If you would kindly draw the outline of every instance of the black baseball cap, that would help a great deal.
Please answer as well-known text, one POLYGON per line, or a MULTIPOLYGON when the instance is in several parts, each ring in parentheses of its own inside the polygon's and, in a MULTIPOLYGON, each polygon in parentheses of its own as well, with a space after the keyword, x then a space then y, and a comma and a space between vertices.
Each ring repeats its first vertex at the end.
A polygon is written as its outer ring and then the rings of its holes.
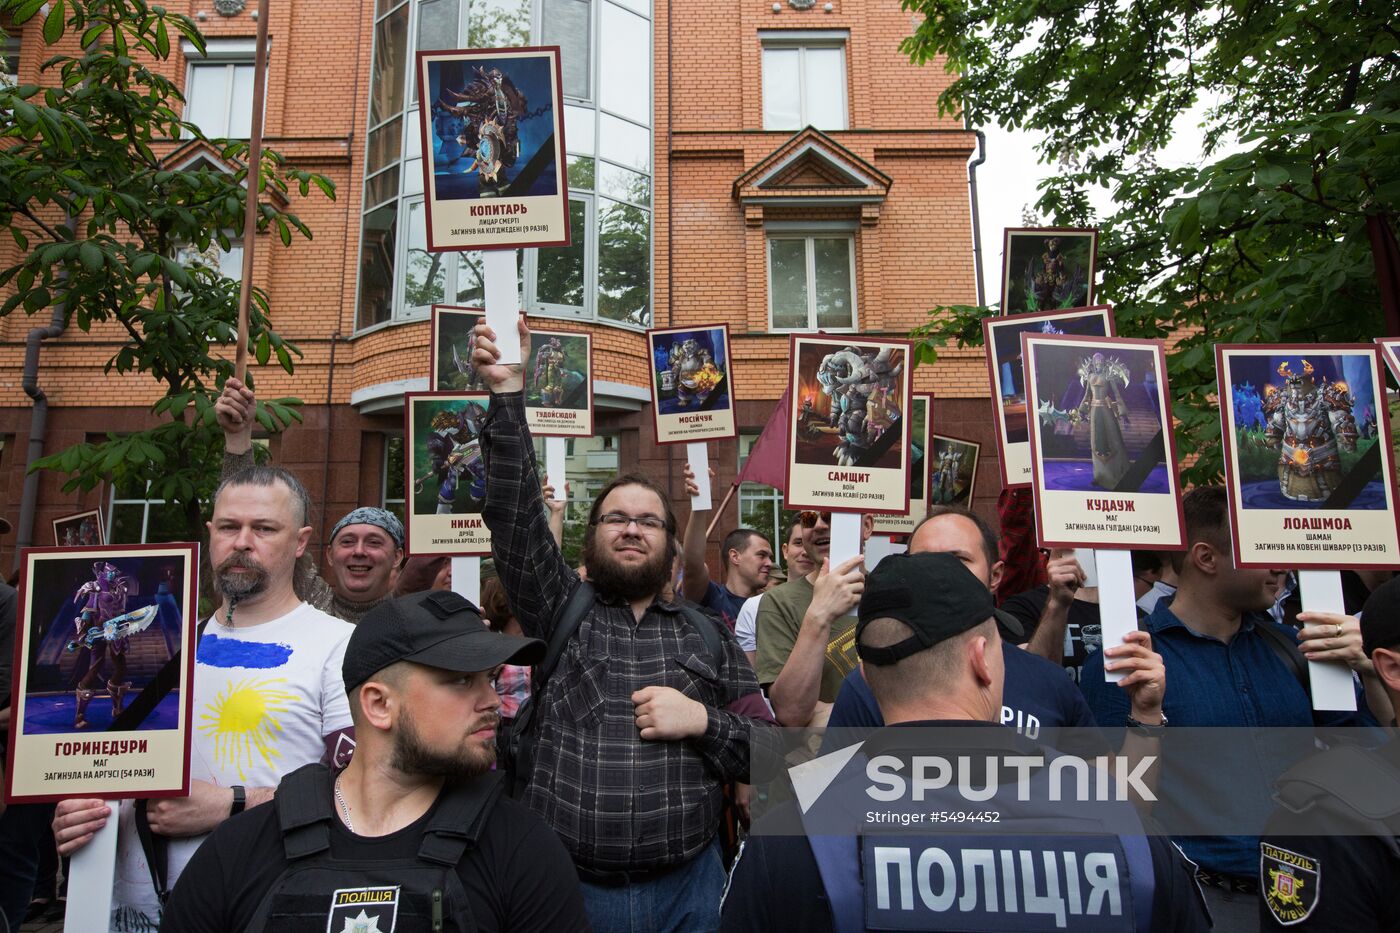
POLYGON ((992 592, 954 555, 943 551, 892 555, 884 558, 868 575, 859 605, 856 630, 857 650, 862 661, 879 666, 890 665, 994 618, 1014 635, 1021 636, 1024 632, 1017 618, 996 608, 992 592), (866 646, 859 641, 869 621, 890 617, 907 625, 915 632, 909 639, 887 647, 866 646))
POLYGON ((531 665, 543 659, 546 649, 544 641, 492 632, 486 626, 477 607, 453 591, 429 591, 389 600, 372 608, 356 626, 348 642, 342 666, 342 674, 347 692, 353 691, 380 670, 403 660, 465 674, 490 670, 501 664, 531 665))
POLYGON ((1360 627, 1363 640, 1363 652, 1369 658, 1376 648, 1400 648, 1400 577, 1395 577, 1375 588, 1365 601, 1360 616, 1360 627))

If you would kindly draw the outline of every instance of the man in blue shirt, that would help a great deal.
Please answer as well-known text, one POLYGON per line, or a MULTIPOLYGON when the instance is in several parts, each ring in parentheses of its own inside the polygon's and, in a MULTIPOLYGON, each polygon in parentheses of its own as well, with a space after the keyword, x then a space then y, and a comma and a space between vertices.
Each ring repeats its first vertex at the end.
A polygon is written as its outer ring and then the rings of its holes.
MULTIPOLYGON (((1173 791, 1154 814, 1169 825, 1175 821, 1165 807, 1190 817, 1195 825, 1209 825, 1212 813, 1239 825, 1242 815, 1258 813, 1260 826, 1271 809, 1270 782, 1292 762, 1280 759, 1279 735, 1261 727, 1360 725, 1370 720, 1359 713, 1314 713, 1307 691, 1262 627, 1275 625, 1267 613, 1276 598, 1281 572, 1234 567, 1225 492, 1221 487, 1197 487, 1183 497, 1188 550, 1180 558, 1178 591, 1169 604, 1160 604, 1145 623, 1174 686, 1162 708, 1173 729, 1183 726, 1248 727, 1232 732, 1230 742, 1255 742, 1255 756, 1235 755, 1237 761, 1255 760, 1261 770, 1256 779, 1242 779, 1237 769, 1195 769, 1187 776, 1184 757, 1166 756, 1161 783, 1173 791)), ((1258 838, 1243 836, 1191 836, 1178 839, 1187 856, 1198 864, 1217 931, 1258 930, 1258 838)), ((1311 660, 1343 660, 1360 670, 1364 663, 1357 620, 1342 616, 1304 613, 1300 621, 1321 623, 1300 635, 1278 626, 1290 639, 1303 638, 1302 653, 1311 660)), ((1109 730, 1132 725, 1129 706, 1121 691, 1105 682, 1102 652, 1087 658, 1080 685, 1100 726, 1109 730)))
MULTIPOLYGON (((685 598, 719 614, 730 630, 734 631, 739 612, 746 600, 764 592, 774 561, 773 547, 764 535, 752 529, 736 529, 726 534, 721 547, 721 557, 725 571, 724 584, 712 581, 706 559, 706 533, 710 510, 692 509, 683 535, 682 558, 683 563, 682 592, 685 598)), ((699 492, 689 465, 685 469, 686 491, 692 496, 699 492)))
MULTIPOLYGON (((1042 741, 1067 753, 1090 757, 1109 753, 1109 744, 1098 735, 1093 714, 1074 683, 1061 667, 1005 640, 1001 642, 1005 668, 1005 687, 1000 722, 1033 741, 1042 741), (1041 731, 1063 728, 1092 731, 1064 733, 1064 743, 1041 731)), ((997 559, 996 535, 989 525, 972 511, 952 506, 935 506, 909 537, 909 553, 953 553, 994 595, 1001 580, 1003 563, 997 559)), ((1150 639, 1143 636, 1120 648, 1140 669, 1119 683, 1140 722, 1159 724, 1166 681, 1159 656, 1152 651, 1150 639)), ((842 747, 857 736, 841 736, 841 728, 884 726, 884 722, 862 670, 858 668, 845 679, 829 720, 823 750, 842 747)), ((1136 733, 1127 738, 1122 754, 1133 760, 1157 752, 1155 740, 1136 733)))

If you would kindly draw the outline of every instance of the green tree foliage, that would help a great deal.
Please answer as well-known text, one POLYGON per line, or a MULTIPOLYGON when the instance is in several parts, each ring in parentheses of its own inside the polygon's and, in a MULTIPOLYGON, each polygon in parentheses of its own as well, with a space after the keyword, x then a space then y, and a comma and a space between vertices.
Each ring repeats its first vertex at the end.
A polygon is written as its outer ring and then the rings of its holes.
MULTIPOLYGON (((1101 300, 1114 304, 1120 335, 1157 337, 1187 333, 1168 359, 1180 449, 1202 454, 1188 478, 1200 482, 1218 475, 1221 465, 1213 344, 1230 342, 1368 341, 1382 332, 1379 296, 1366 230, 1367 214, 1380 214, 1393 230, 1400 194, 1400 12, 1393 0, 1323 0, 1314 3, 1141 0, 1130 4, 1083 0, 903 0, 904 7, 926 17, 902 48, 918 64, 940 57, 957 77, 938 101, 942 113, 966 112, 974 126, 992 124, 1044 133, 1039 155, 1058 169, 1042 186, 1036 209, 1053 224, 1100 226, 1101 300), (1156 159, 1173 134, 1173 124, 1194 107, 1202 111, 1203 150, 1196 166, 1164 167, 1156 159), (1112 194, 1108 215, 1096 217, 1088 193, 1100 185, 1112 194)), ((981 343, 977 318, 993 312, 985 307, 935 307, 919 335, 921 360, 932 360, 941 345, 981 343)))
MULTIPOLYGON (((80 49, 77 54, 56 54, 42 64, 43 85, 0 86, 0 166, 0 223, 14 239, 18 261, 0 270, 1 316, 21 311, 46 318, 61 303, 67 326, 119 335, 120 342, 104 366, 107 373, 144 373, 157 382, 164 394, 151 408, 157 424, 148 430, 75 446, 37 461, 33 467, 69 474, 64 490, 90 489, 106 479, 182 505, 191 539, 201 532, 201 502, 207 502, 218 474, 221 438, 212 410, 219 389, 233 371, 239 286, 206 260, 243 230, 247 141, 210 140, 232 173, 202 161, 182 166, 181 159, 164 160, 183 136, 204 139, 198 128, 181 120, 183 100, 174 83, 154 69, 171 55, 172 40, 186 39, 202 52, 205 43, 193 20, 139 0, 51 0, 41 31, 46 45, 80 49)), ((333 184, 322 176, 289 168, 275 152, 263 151, 259 231, 275 231, 283 246, 312 233, 296 215, 285 210, 292 185, 305 197, 313 186, 333 199, 333 184)), ((290 374, 299 351, 270 328, 267 294, 255 288, 250 316, 250 351, 260 366, 274 360, 290 374)), ((299 416, 297 399, 260 400, 257 415, 264 429, 275 432, 299 416)), ((16 27, 38 15, 42 0, 0 0, 0 9, 16 27)))

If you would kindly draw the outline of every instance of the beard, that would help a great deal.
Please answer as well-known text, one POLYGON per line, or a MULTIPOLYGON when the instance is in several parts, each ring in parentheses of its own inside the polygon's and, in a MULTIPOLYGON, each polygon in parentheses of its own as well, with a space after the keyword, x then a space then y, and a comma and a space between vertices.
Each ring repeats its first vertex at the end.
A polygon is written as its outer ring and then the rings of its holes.
POLYGON ((269 574, 265 567, 243 552, 234 552, 215 568, 215 585, 219 592, 232 603, 263 591, 268 584, 269 574), (240 574, 229 573, 232 568, 240 568, 245 571, 240 574))
POLYGON ((599 593, 629 601, 660 595, 670 581, 673 555, 669 547, 663 548, 639 566, 630 567, 622 564, 608 552, 599 546, 595 535, 590 534, 584 539, 583 562, 587 572, 587 579, 599 593))
MULTIPOLYGON (((459 779, 471 778, 489 771, 496 761, 496 751, 494 743, 484 748, 471 741, 445 752, 429 748, 422 740, 411 714, 405 709, 400 717, 399 728, 395 733, 391 755, 391 766, 403 774, 459 779)), ((488 727, 497 728, 501 717, 493 714, 474 724, 468 730, 469 734, 488 727)))

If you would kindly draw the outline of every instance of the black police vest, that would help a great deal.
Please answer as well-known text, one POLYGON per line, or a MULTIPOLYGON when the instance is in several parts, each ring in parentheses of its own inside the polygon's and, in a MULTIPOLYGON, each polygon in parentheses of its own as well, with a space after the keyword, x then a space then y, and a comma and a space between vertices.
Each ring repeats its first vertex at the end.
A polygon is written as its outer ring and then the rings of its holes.
POLYGON ((308 930, 359 931, 377 930, 410 933, 441 930, 474 933, 476 926, 456 868, 465 853, 476 844, 502 787, 497 772, 453 785, 437 805, 415 857, 389 860, 337 859, 330 855, 331 823, 338 818, 327 790, 328 769, 313 763, 286 775, 275 793, 275 803, 288 865, 263 897, 248 928, 249 933, 301 933, 308 930))
MULTIPOLYGON (((967 814, 969 831, 956 831, 957 821, 931 825, 931 834, 879 833, 832 835, 830 813, 815 818, 815 805, 803 811, 803 820, 832 913, 835 933, 875 930, 1047 933, 1069 929, 1094 933, 1149 933, 1156 885, 1151 852, 1141 821, 1132 803, 1105 801, 1075 808, 1051 800, 1048 766, 1032 777, 1026 802, 1017 800, 1015 785, 982 804, 969 803, 955 794, 931 794, 918 808, 925 814, 967 814)), ((846 800, 863 800, 866 757, 857 753, 821 797, 834 792, 846 800)), ((1058 756, 1051 749, 1041 749, 1047 761, 1058 756)))

